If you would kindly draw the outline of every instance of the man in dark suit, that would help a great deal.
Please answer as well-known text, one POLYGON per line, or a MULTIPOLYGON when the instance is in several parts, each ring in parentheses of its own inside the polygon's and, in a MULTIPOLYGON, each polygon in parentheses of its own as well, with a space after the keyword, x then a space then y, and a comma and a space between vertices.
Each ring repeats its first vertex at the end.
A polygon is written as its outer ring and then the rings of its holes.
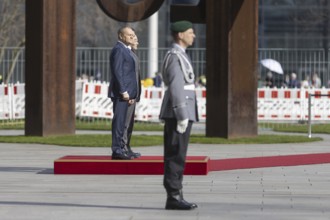
POLYGON ((133 39, 133 44, 130 45, 131 49, 133 53, 132 54, 134 58, 136 65, 136 69, 138 88, 138 94, 136 98, 134 99, 130 99, 128 102, 128 106, 125 124, 125 127, 123 139, 124 148, 125 148, 129 155, 133 156, 133 158, 137 158, 141 156, 141 154, 137 152, 133 152, 130 145, 130 142, 133 130, 135 113, 136 103, 140 101, 141 89, 141 83, 140 70, 139 59, 136 54, 136 52, 139 43, 136 34, 133 39))
POLYGON ((108 96, 113 101, 113 112, 114 114, 112 122, 112 159, 132 159, 141 156, 137 153, 135 153, 127 146, 125 146, 128 139, 127 136, 127 120, 131 120, 131 117, 127 117, 130 105, 135 104, 136 99, 139 99, 140 91, 138 76, 138 61, 131 50, 131 46, 134 42, 135 33, 131 27, 123 27, 118 30, 118 41, 112 50, 110 56, 111 79, 110 82, 108 96))
POLYGON ((191 130, 193 122, 198 120, 197 103, 195 89, 195 77, 190 59, 185 51, 187 47, 192 45, 195 37, 191 22, 185 21, 178 21, 171 25, 172 36, 174 41, 172 48, 168 51, 164 59, 162 71, 163 80, 165 84, 166 88, 159 118, 165 120, 164 133, 164 184, 167 194, 166 209, 189 210, 197 208, 196 204, 187 202, 183 197, 182 190, 182 183, 188 144, 191 130))

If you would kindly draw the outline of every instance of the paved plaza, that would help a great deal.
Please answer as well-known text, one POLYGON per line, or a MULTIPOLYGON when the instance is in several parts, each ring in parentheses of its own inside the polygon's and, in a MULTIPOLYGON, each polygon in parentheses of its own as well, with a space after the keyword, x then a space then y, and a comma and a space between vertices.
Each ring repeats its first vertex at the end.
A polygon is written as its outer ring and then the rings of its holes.
MULTIPOLYGON (((66 155, 110 155, 110 148, 91 148, 30 144, 8 144, 0 143, 0 220, 18 219, 27 220, 51 219, 58 220, 74 219, 85 220, 172 220, 247 219, 256 220, 260 219, 273 220, 309 220, 330 219, 330 164, 324 164, 235 170, 211 172, 206 176, 192 176, 186 175, 184 179, 184 191, 185 199, 198 204, 199 208, 192 211, 169 211, 164 209, 166 196, 162 183, 162 175, 53 175, 53 164, 54 160, 66 155)), ((286 155, 330 152, 330 135, 314 135, 321 137, 325 140, 320 142, 293 144, 243 145, 208 145, 190 144, 188 155, 205 155, 215 159, 286 155)), ((145 155, 162 155, 162 145, 135 149, 145 155)), ((16 134, 21 134, 23 131, 0 131, 1 135, 16 134)))

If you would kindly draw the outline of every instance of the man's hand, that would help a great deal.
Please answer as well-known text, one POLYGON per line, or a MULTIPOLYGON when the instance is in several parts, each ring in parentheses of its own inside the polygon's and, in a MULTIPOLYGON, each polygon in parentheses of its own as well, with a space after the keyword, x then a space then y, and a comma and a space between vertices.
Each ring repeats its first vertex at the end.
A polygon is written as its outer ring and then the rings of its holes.
POLYGON ((131 105, 135 103, 135 101, 136 100, 132 99, 128 101, 128 104, 131 105))
POLYGON ((123 92, 125 93, 122 93, 122 96, 123 100, 124 100, 128 101, 129 99, 129 94, 127 92, 123 92))
POLYGON ((182 134, 185 133, 186 129, 187 129, 188 123, 189 120, 187 119, 183 119, 185 120, 178 120, 177 123, 177 131, 182 134))

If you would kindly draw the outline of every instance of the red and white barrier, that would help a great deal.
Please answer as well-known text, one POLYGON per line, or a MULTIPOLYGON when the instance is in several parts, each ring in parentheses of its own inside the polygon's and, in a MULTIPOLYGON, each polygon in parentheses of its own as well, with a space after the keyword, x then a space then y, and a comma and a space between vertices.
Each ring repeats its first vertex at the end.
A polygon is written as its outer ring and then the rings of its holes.
POLYGON ((83 88, 83 84, 87 82, 87 80, 76 80, 75 87, 75 104, 76 102, 75 108, 76 116, 78 116, 79 117, 81 113, 82 102, 83 88))
POLYGON ((301 99, 300 90, 292 89, 270 89, 266 88, 264 89, 258 89, 258 120, 300 120, 303 118, 303 114, 301 110, 302 104, 303 103, 301 99))
MULTIPOLYGON (((311 119, 313 120, 317 120, 321 121, 330 120, 330 90, 328 89, 312 89, 308 91, 308 92, 313 95, 311 101, 311 119)), ((305 105, 308 107, 308 102, 306 101, 305 105)), ((308 98, 308 93, 307 96, 308 98)))
MULTIPOLYGON (((114 117, 113 116, 112 105, 111 99, 107 98, 108 87, 108 83, 92 82, 83 82, 81 100, 81 104, 76 103, 76 108, 81 109, 77 115, 81 117, 110 118, 114 117)), ((140 102, 137 103, 136 108, 135 115, 135 119, 139 121, 159 121, 159 115, 162 101, 164 93, 164 89, 155 87, 148 87, 142 89, 140 102)), ((206 117, 206 92, 205 88, 197 88, 196 90, 199 112, 199 117, 200 121, 205 121, 206 117)))
POLYGON ((11 99, 12 101, 11 94, 12 92, 11 85, 4 84, 0 84, 0 118, 1 120, 8 119, 12 119, 12 106, 11 99))
POLYGON ((161 107, 162 100, 164 95, 164 91, 163 88, 149 87, 147 88, 143 88, 141 94, 140 102, 137 103, 136 108, 135 115, 135 119, 141 121, 159 121, 159 115, 161 107))
POLYGON ((12 118, 15 119, 24 119, 25 117, 25 84, 22 84, 19 83, 12 85, 12 118))
POLYGON ((197 105, 198 107, 199 121, 204 122, 205 122, 206 118, 206 88, 204 87, 200 87, 196 88, 197 105))
POLYGON ((330 89, 278 89, 263 88, 258 90, 258 121, 286 121, 291 120, 295 121, 304 120, 308 120, 308 100, 309 94, 317 95, 320 94, 328 96, 314 96, 312 99, 312 109, 311 120, 330 120, 330 89))
POLYGON ((112 118, 113 116, 111 99, 108 98, 108 91, 109 83, 93 82, 86 82, 84 83, 83 84, 82 93, 82 97, 80 107, 80 113, 77 114, 81 117, 85 117, 106 118, 112 118))
MULTIPOLYGON (((311 100, 311 119, 319 121, 330 121, 330 89, 278 89, 260 88, 258 91, 258 111, 257 113, 259 121, 291 121, 308 120, 308 100, 309 94, 314 95, 311 100)), ((111 99, 107 97, 109 83, 80 81, 76 81, 76 116, 81 117, 106 118, 112 119, 113 115, 111 99)), ((0 84, 0 120, 10 119, 23 119, 25 116, 25 84, 0 84)), ((136 110, 135 119, 141 121, 159 121, 159 114, 164 93, 163 88, 150 87, 143 88, 140 102, 137 103, 136 110)), ((206 88, 196 88, 196 93, 198 105, 199 117, 200 121, 206 121, 206 88)))

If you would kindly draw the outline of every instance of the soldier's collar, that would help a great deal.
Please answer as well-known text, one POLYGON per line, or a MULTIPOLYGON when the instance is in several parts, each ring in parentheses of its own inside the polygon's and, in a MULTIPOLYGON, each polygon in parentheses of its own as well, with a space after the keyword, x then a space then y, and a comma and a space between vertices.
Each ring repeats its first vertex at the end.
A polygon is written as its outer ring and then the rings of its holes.
POLYGON ((179 48, 177 49, 182 50, 180 51, 185 53, 186 51, 187 50, 178 44, 176 43, 172 44, 175 46, 173 47, 179 48))

